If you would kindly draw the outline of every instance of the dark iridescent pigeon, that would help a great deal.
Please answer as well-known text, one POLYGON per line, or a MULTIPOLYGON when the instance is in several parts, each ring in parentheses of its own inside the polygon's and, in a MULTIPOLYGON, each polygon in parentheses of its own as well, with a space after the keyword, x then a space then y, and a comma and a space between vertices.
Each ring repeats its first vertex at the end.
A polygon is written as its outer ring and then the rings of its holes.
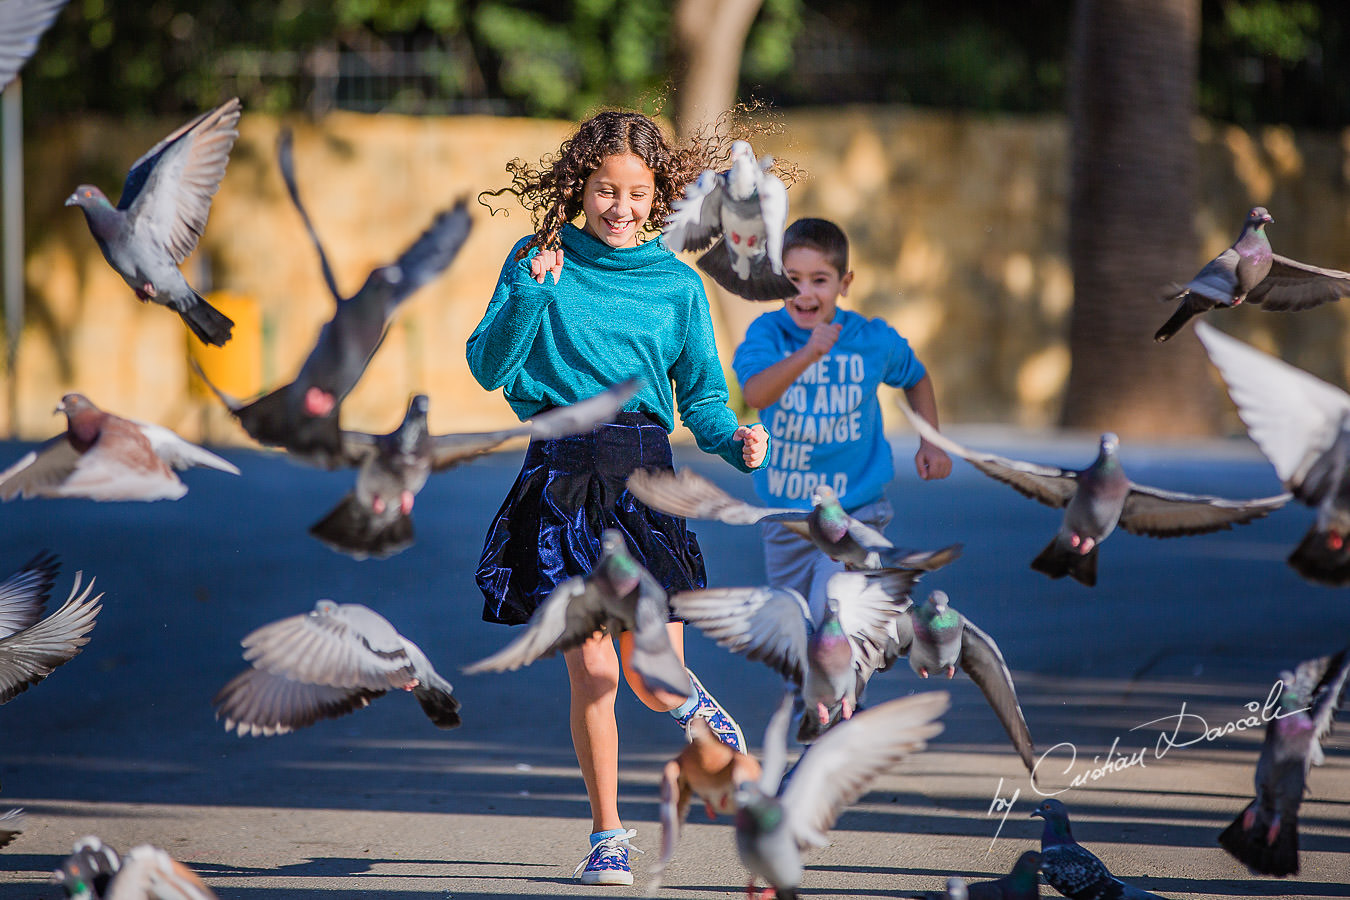
POLYGON ((648 506, 671 515, 719 521, 728 524, 748 525, 763 521, 774 521, 810 540, 832 559, 854 569, 894 568, 934 571, 960 556, 961 544, 956 544, 934 551, 919 551, 897 548, 883 534, 849 515, 842 507, 833 489, 822 484, 813 490, 813 510, 759 507, 733 497, 696 472, 687 468, 676 472, 653 470, 637 470, 629 478, 627 484, 631 493, 648 506))
POLYGON ((592 430, 598 424, 610 421, 637 389, 638 381, 633 378, 579 403, 550 410, 517 427, 493 432, 431 435, 427 429, 428 396, 420 394, 413 397, 401 426, 387 435, 342 431, 342 465, 359 468, 356 485, 331 512, 310 528, 310 533, 332 548, 359 559, 388 557, 409 547, 415 541, 411 513, 416 495, 432 473, 443 471, 494 448, 510 438, 524 436, 542 441, 592 430))
POLYGON ((700 250, 716 242, 697 262, 724 289, 750 300, 770 300, 794 297, 800 293, 783 272, 782 246, 788 211, 787 190, 780 180, 768 172, 773 162, 771 156, 757 161, 750 143, 738 140, 732 144, 730 170, 720 173, 705 171, 696 182, 686 188, 685 197, 676 201, 663 229, 665 243, 673 250, 700 250))
MULTIPOLYGON (((948 879, 946 891, 940 896, 945 900, 1037 900, 1039 893, 1041 854, 1035 851, 1025 851, 1015 862, 1009 874, 993 880, 969 883, 964 878, 952 876, 948 879)), ((927 894, 928 899, 938 895, 927 894)))
POLYGON ((174 471, 200 465, 239 475, 239 470, 226 460, 183 439, 167 428, 120 417, 99 409, 81 394, 67 394, 54 411, 67 414, 68 430, 43 443, 0 474, 0 499, 79 497, 102 501, 150 501, 179 498, 188 491, 174 471))
POLYGON ((1292 496, 1288 493, 1262 498, 1235 500, 1163 490, 1132 482, 1125 474, 1117 456, 1118 438, 1112 432, 1101 435, 1098 457, 1084 470, 1071 470, 1012 459, 965 448, 934 429, 905 403, 902 393, 896 396, 900 406, 921 436, 951 454, 965 459, 985 474, 1046 505, 1066 509, 1058 534, 1031 563, 1033 569, 1056 579, 1068 575, 1086 586, 1095 586, 1098 547, 1118 526, 1131 533, 1161 538, 1207 533, 1227 529, 1260 518, 1284 505, 1292 496))
POLYGON ((431 225, 394 263, 373 269, 358 292, 346 299, 339 293, 327 257, 298 194, 293 169, 290 132, 284 129, 278 143, 279 163, 285 184, 317 251, 324 280, 336 304, 334 315, 322 328, 313 347, 293 382, 250 401, 240 401, 211 386, 252 438, 266 445, 280 447, 312 464, 328 467, 342 464, 343 442, 339 421, 340 404, 359 381, 385 337, 393 314, 404 301, 448 267, 466 240, 472 224, 464 200, 438 215, 431 225))
POLYGON ((238 135, 236 127, 242 110, 237 97, 181 126, 134 163, 127 177, 116 209, 96 185, 80 184, 64 203, 80 207, 105 259, 143 301, 151 301, 174 310, 202 342, 221 347, 229 340, 234 323, 208 303, 187 282, 178 266, 193 252, 206 225, 212 199, 224 175, 230 152, 238 135))
POLYGON ((943 673, 952 678, 957 664, 976 683, 999 718, 1028 771, 1034 770, 1034 745, 1016 694, 1010 671, 995 641, 962 614, 950 606, 945 591, 933 591, 924 603, 912 605, 907 612, 893 622, 895 642, 885 650, 890 658, 885 661, 884 668, 895 658, 906 655, 912 669, 924 679, 933 673, 943 673))
POLYGON ((4 90, 35 51, 40 37, 52 23, 66 4, 67 0, 0 0, 0 93, 4 90))
POLYGON ((1031 817, 1042 817, 1045 821, 1041 842, 1041 871, 1047 883, 1071 900, 1163 900, 1159 896, 1134 887, 1113 876, 1099 858, 1076 842, 1072 837, 1067 810, 1062 802, 1053 798, 1044 801, 1031 813, 1031 817))
POLYGON ((794 900, 803 875, 802 852, 813 847, 824 847, 828 842, 827 834, 843 810, 863 795, 875 779, 910 755, 925 749, 927 740, 942 732, 942 724, 936 721, 950 706, 947 692, 931 692, 888 701, 857 714, 828 731, 802 755, 786 784, 780 784, 786 763, 786 739, 793 697, 788 693, 766 729, 763 753, 763 774, 760 780, 742 782, 736 793, 736 842, 740 857, 753 879, 762 878, 775 889, 778 900, 794 900))
POLYGON ((836 721, 851 718, 871 665, 891 634, 891 623, 909 607, 908 592, 920 574, 912 570, 884 570, 874 573, 844 571, 832 575, 827 584, 826 600, 820 621, 813 623, 807 603, 797 591, 772 587, 718 588, 679 592, 669 599, 674 613, 728 650, 765 662, 800 690, 806 706, 798 741, 808 743, 836 721))
POLYGON ((1205 266, 1191 281, 1163 300, 1181 303, 1175 313, 1155 334, 1154 341, 1165 342, 1178 332, 1189 319, 1216 307, 1233 307, 1247 300, 1269 311, 1300 311, 1350 295, 1350 273, 1308 265, 1273 253, 1265 228, 1273 219, 1264 207, 1255 207, 1249 211, 1241 233, 1233 245, 1205 266))
POLYGON ((1221 846, 1256 874, 1283 876, 1299 873, 1298 815, 1310 766, 1323 764, 1321 743, 1331 730, 1333 719, 1345 696, 1350 674, 1350 647, 1337 654, 1301 662, 1294 673, 1281 672, 1282 688, 1276 718, 1269 719, 1255 774, 1255 798, 1217 838, 1221 846))
POLYGON ((320 600, 311 612, 273 622, 250 633, 243 639, 244 657, 252 666, 228 682, 213 699, 217 718, 224 718, 226 729, 253 736, 282 734, 368 706, 371 700, 395 689, 411 691, 433 724, 446 729, 460 725, 459 706, 450 683, 440 676, 417 645, 400 634, 385 618, 364 605, 320 600))
POLYGON ((56 611, 43 618, 47 594, 58 567, 55 556, 39 555, 24 568, 0 585, 0 704, 4 704, 44 679, 80 653, 101 609, 101 594, 91 597, 93 580, 81 591, 81 574, 77 572, 70 596, 56 611))
POLYGON ((1347 464, 1350 460, 1350 395, 1340 389, 1201 322, 1195 329, 1213 364, 1218 368, 1250 436, 1274 467, 1277 475, 1298 500, 1316 510, 1316 519, 1287 562, 1304 577, 1318 583, 1338 586, 1350 584, 1350 481, 1347 477, 1347 464))
POLYGON ((69 900, 217 900, 217 895, 193 872, 162 849, 147 844, 134 847, 123 857, 95 836, 88 836, 76 843, 72 854, 53 872, 51 880, 63 888, 69 900))
POLYGON ((467 673, 514 671, 539 659, 579 646, 603 629, 616 638, 622 630, 633 633, 631 664, 650 692, 660 690, 687 697, 691 688, 690 677, 670 641, 668 632, 669 610, 667 595, 655 578, 630 555, 623 532, 608 528, 602 533, 600 554, 593 570, 587 575, 570 578, 558 585, 536 610, 521 635, 496 653, 463 669, 467 673))

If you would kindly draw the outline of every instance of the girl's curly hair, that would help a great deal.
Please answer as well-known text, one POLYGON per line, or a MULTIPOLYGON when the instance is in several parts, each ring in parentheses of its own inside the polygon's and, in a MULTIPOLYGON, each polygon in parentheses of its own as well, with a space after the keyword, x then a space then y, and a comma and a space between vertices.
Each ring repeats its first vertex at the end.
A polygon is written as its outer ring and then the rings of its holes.
POLYGON ((537 165, 517 158, 505 166, 513 179, 508 186, 480 194, 479 201, 490 208, 483 198, 513 193, 531 213, 535 233, 518 254, 519 259, 535 248, 555 248, 560 229, 581 214, 585 183, 606 157, 617 154, 632 154, 640 158, 654 174, 655 192, 651 211, 643 230, 657 232, 672 210, 674 201, 682 196, 687 185, 695 181, 704 170, 723 167, 729 159, 731 139, 718 128, 710 138, 699 132, 684 147, 667 138, 655 121, 642 113, 606 110, 581 123, 575 134, 561 145, 557 153, 545 156, 537 165))

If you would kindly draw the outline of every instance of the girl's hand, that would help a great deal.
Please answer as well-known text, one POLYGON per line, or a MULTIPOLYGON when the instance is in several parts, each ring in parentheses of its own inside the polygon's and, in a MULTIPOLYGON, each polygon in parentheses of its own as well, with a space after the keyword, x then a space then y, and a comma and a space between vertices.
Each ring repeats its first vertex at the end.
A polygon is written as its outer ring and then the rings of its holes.
POLYGON ((554 284, 558 283, 560 273, 564 263, 564 251, 560 248, 556 250, 543 249, 530 260, 531 275, 538 283, 543 284, 547 273, 552 273, 554 284))
POLYGON ((952 469, 952 462, 947 453, 940 448, 925 441, 921 441, 919 449, 915 457, 916 470, 921 479, 928 480, 942 479, 948 476, 952 469))
POLYGON ((740 426, 733 435, 733 439, 742 442, 743 461, 748 468, 757 469, 763 464, 768 448, 768 434, 762 425, 758 424, 752 426, 740 426))

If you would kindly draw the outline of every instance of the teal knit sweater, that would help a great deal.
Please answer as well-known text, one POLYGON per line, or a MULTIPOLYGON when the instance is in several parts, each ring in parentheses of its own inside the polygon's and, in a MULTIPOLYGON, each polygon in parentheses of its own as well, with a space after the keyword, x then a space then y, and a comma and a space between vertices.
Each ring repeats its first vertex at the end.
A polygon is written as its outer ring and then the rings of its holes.
POLYGON ((573 404, 632 376, 640 376, 643 385, 624 409, 646 412, 670 431, 673 427, 675 404, 702 451, 718 455, 744 472, 741 443, 732 439, 739 422, 728 406, 728 388, 718 358, 707 299, 698 276, 656 238, 632 248, 614 249, 574 225, 565 225, 560 235, 565 262, 557 285, 549 275, 541 286, 530 275, 530 255, 518 261, 513 259, 524 239, 511 249, 484 317, 467 341, 468 367, 487 391, 503 387, 506 398, 521 421, 547 408, 573 404))

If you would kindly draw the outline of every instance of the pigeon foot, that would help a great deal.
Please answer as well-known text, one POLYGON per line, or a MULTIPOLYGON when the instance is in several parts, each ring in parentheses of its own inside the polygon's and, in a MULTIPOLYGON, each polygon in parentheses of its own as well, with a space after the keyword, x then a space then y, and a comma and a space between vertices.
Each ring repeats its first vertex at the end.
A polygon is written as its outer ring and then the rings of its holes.
POLYGON ((409 515, 414 505, 414 496, 412 492, 405 489, 400 493, 400 509, 403 515, 409 515))
POLYGON ((715 820, 716 814, 711 803, 705 800, 705 810, 709 820, 715 820))
POLYGON ((317 387, 309 387, 304 396, 304 409, 310 416, 325 416, 331 413, 336 404, 333 395, 324 391, 317 387))
POLYGON ((401 688, 406 691, 412 691, 420 685, 420 680, 417 678, 413 678, 401 688))
POLYGON ((1273 819, 1268 829, 1266 836, 1266 841, 1267 845, 1274 845, 1279 834, 1281 825, 1281 817, 1277 814, 1273 819))
POLYGON ((946 668, 946 673, 948 678, 950 679, 954 678, 955 669, 954 665, 948 665, 946 668))
POLYGON ((1242 826, 1244 831, 1250 831, 1254 824, 1256 816, 1255 808, 1249 808, 1244 813, 1242 819, 1242 826))
POLYGON ((920 676, 925 679, 929 677, 929 673, 926 667, 920 667, 919 672, 920 676))
POLYGON ((817 703, 817 712, 818 718, 822 727, 828 727, 830 720, 830 716, 828 711, 823 703, 817 703))
POLYGON ((386 508, 386 504, 382 497, 378 496, 373 497, 371 505, 373 512, 377 515, 383 514, 386 508))
POLYGON ((1326 541, 1328 548, 1334 551, 1339 551, 1345 546, 1345 540, 1343 536, 1335 532, 1330 532, 1327 537, 1326 541))

